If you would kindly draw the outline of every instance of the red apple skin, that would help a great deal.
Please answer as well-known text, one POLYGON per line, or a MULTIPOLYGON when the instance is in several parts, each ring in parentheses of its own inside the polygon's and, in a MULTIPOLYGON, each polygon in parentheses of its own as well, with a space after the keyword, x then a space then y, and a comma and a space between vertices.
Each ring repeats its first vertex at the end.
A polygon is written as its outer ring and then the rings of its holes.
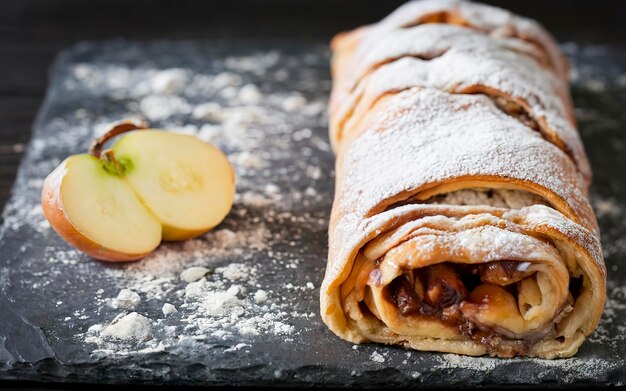
POLYGON ((67 161, 63 161, 46 179, 43 186, 41 203, 44 215, 52 227, 58 235, 71 245, 86 254, 98 260, 116 262, 135 261, 147 256, 150 252, 139 254, 128 254, 106 248, 90 239, 81 233, 70 221, 66 215, 63 208, 60 185, 67 171, 66 164, 67 161))

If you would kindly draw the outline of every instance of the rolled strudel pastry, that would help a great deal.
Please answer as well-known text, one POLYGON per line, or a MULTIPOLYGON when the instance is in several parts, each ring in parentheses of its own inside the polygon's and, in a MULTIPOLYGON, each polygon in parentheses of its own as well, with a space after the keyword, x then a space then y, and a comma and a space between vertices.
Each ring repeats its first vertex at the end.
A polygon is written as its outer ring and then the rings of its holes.
POLYGON ((329 108, 331 141, 336 154, 336 189, 329 229, 329 259, 321 291, 321 314, 328 327, 339 336, 354 343, 372 341, 424 350, 505 357, 528 356, 551 358, 572 356, 598 323, 604 307, 606 274, 597 222, 587 197, 592 173, 576 128, 568 87, 566 62, 552 37, 537 23, 494 7, 457 0, 426 0, 407 3, 379 23, 338 35, 333 41, 333 87, 329 108))

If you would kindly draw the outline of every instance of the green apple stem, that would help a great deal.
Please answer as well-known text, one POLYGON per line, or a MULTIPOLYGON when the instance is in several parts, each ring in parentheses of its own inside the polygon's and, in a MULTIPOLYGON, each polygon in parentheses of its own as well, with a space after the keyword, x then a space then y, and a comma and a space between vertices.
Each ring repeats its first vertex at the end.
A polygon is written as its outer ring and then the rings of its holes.
POLYGON ((142 119, 124 119, 119 121, 111 123, 108 131, 103 135, 95 140, 90 147, 88 151, 90 155, 94 156, 102 161, 104 169, 113 174, 118 175, 122 175, 128 165, 127 162, 121 162, 116 159, 112 150, 102 150, 106 142, 115 137, 127 132, 148 128, 148 125, 146 121, 142 119))
POLYGON ((107 149, 101 153, 100 158, 103 164, 104 169, 110 173, 120 176, 124 173, 127 165, 121 162, 114 157, 114 153, 112 149, 107 149))

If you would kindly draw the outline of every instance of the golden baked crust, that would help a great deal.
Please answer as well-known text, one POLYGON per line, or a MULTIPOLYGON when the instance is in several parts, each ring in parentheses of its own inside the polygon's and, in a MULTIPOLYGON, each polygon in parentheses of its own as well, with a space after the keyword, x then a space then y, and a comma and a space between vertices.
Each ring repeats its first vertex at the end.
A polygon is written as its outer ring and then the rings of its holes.
POLYGON ((330 104, 330 132, 337 158, 335 196, 329 229, 329 258, 321 293, 321 315, 331 330, 344 339, 357 343, 369 341, 403 345, 414 349, 507 357, 522 355, 549 358, 572 356, 598 323, 604 306, 606 275, 597 222, 586 195, 592 174, 573 120, 566 76, 567 65, 552 38, 536 23, 496 8, 463 1, 420 1, 407 3, 380 23, 338 35, 333 41, 333 88, 330 104), (498 195, 507 191, 519 200, 516 205, 474 204, 498 195))

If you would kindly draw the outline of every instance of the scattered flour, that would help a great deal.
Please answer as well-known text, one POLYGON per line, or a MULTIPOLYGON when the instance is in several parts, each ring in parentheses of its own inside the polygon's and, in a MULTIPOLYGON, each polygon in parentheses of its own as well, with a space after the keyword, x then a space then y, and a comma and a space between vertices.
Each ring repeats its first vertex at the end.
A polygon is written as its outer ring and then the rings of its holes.
POLYGON ((181 280, 190 283, 199 280, 209 273, 210 269, 204 267, 198 266, 194 266, 196 267, 191 267, 182 272, 180 276, 181 280))
POLYGON ((252 84, 246 84, 239 90, 238 97, 241 102, 245 104, 257 104, 262 100, 263 96, 256 85, 252 84))
POLYGON ((383 363, 385 362, 385 358, 381 354, 376 351, 375 351, 371 353, 370 358, 373 361, 379 363, 383 363))
POLYGON ((288 112, 292 112, 304 109, 307 103, 306 99, 300 94, 295 93, 285 98, 282 102, 282 108, 288 112))
POLYGON ((245 343, 240 343, 232 347, 225 350, 225 352, 231 352, 240 350, 244 348, 244 347, 248 347, 252 345, 250 345, 245 343))
POLYGON ((239 313, 242 309, 243 302, 237 297, 241 290, 241 286, 234 285, 225 290, 212 290, 205 279, 189 284, 185 290, 185 296, 194 299, 201 299, 199 307, 206 315, 213 316, 222 315, 228 312, 232 314, 239 313))
POLYGON ((623 216, 624 212, 622 206, 615 199, 609 198, 599 198, 597 197, 592 199, 593 201, 594 210, 598 218, 611 217, 623 216))
POLYGON ((111 304, 113 308, 120 309, 134 309, 141 301, 140 296, 135 292, 131 290, 127 289, 122 289, 119 293, 117 297, 113 299, 111 304))
MULTIPOLYGON (((97 345, 97 354, 121 354, 129 350, 128 341, 143 342, 143 349, 169 349, 184 343, 209 336, 224 341, 232 341, 267 334, 280 336, 286 340, 298 332, 292 323, 294 319, 315 319, 315 313, 293 310, 297 295, 273 298, 271 285, 266 285, 260 278, 259 267, 242 261, 223 264, 221 260, 238 258, 245 262, 255 253, 264 252, 277 267, 296 266, 299 262, 269 249, 273 235, 262 222, 251 225, 246 225, 236 232, 225 227, 208 233, 202 237, 178 244, 164 245, 141 262, 130 264, 123 270, 109 269, 106 273, 124 282, 128 291, 138 292, 149 301, 163 302, 161 311, 166 317, 152 320, 147 318, 151 325, 150 338, 137 337, 125 338, 120 330, 128 321, 118 325, 123 320, 116 318, 109 326, 93 325, 84 335, 84 341, 97 345), (195 266, 189 266, 188 258, 196 258, 195 266), (115 341, 127 341, 123 345, 115 341), (170 317, 174 313, 179 314, 174 318, 170 317), (169 319, 177 319, 174 324, 169 319)), ((311 284, 303 283, 290 286, 303 292, 311 290, 311 284)), ((141 318, 133 315, 133 323, 142 322, 141 318)))
MULTIPOLYGON (((242 237, 233 231, 229 229, 220 229, 222 230, 215 231, 212 236, 214 237, 218 245, 222 247, 226 247, 226 248, 235 246, 243 240, 246 241, 242 237)), ((253 238, 248 236, 247 238, 253 238)), ((256 244, 259 245, 258 241, 256 244)))
POLYGON ((439 361, 438 368, 448 369, 449 368, 458 368, 471 369, 479 371, 489 371, 493 370, 501 359, 486 357, 472 357, 454 354, 443 354, 439 356, 439 361))
POLYGON ((175 306, 169 303, 165 303, 162 308, 162 310, 163 314, 167 316, 172 314, 178 312, 178 311, 175 306))
POLYGON ((141 342, 150 339, 152 335, 152 327, 149 319, 135 312, 133 312, 118 319, 111 324, 107 326, 101 331, 101 335, 106 338, 108 337, 123 340, 133 340, 141 342))
POLYGON ((212 102, 207 103, 201 104, 194 108, 192 114, 194 118, 204 120, 215 122, 221 122, 224 118, 223 109, 218 103, 212 102))
POLYGON ((266 291, 262 290, 257 290, 254 295, 254 299, 256 303, 263 303, 267 301, 268 296, 266 291))
POLYGON ((158 72, 152 79, 152 89, 154 93, 169 94, 175 94, 182 91, 187 81, 187 70, 174 68, 158 72))
POLYGON ((245 264, 233 263, 223 267, 221 267, 216 270, 217 272, 222 274, 227 280, 233 281, 249 277, 249 273, 255 273, 257 268, 248 268, 245 264))
POLYGON ((181 97, 173 95, 150 95, 141 100, 140 105, 141 112, 151 121, 157 121, 162 120, 174 115, 187 114, 192 110, 191 106, 181 97))

